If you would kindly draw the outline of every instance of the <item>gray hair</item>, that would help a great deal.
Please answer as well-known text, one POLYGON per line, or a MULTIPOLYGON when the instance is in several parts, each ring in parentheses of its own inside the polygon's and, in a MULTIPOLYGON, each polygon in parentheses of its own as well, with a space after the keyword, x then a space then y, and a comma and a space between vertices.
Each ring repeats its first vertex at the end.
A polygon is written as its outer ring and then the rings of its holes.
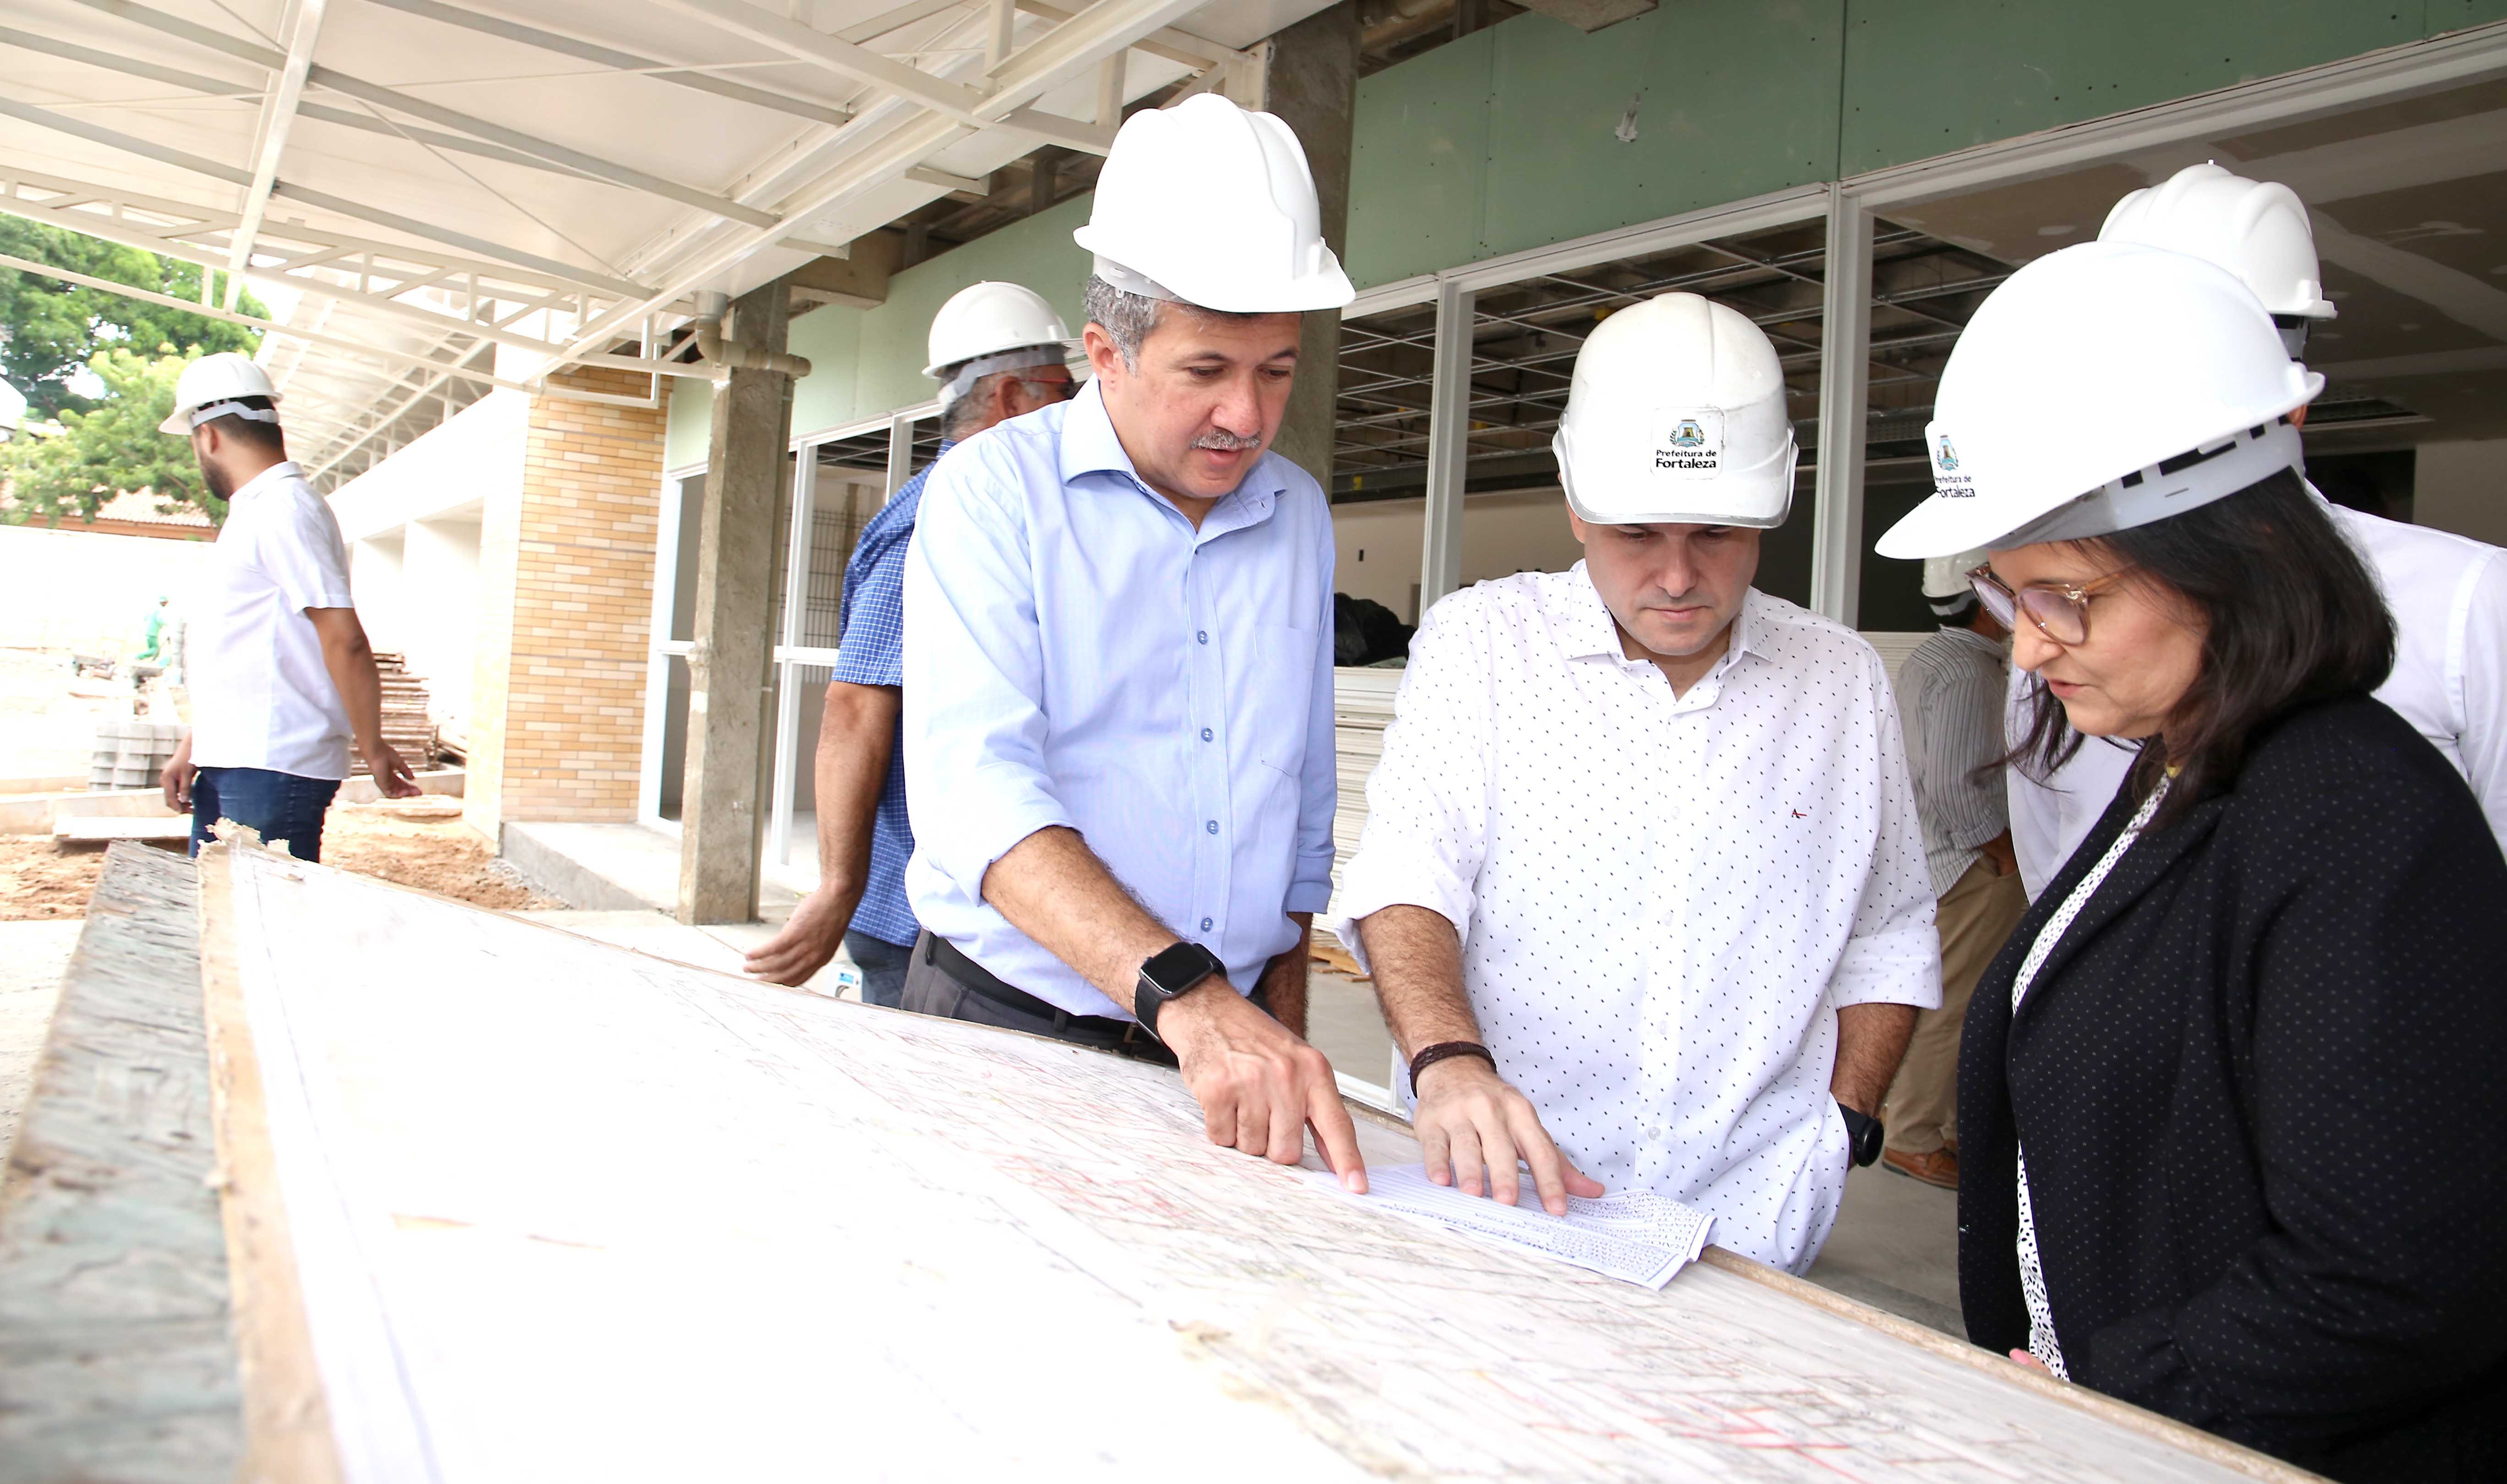
POLYGON ((1218 310, 1178 300, 1163 300, 1117 287, 1101 275, 1092 272, 1085 287, 1083 309, 1085 322, 1098 325, 1113 343, 1127 370, 1137 370, 1140 350, 1158 325, 1164 308, 1169 304, 1196 317, 1218 321, 1257 320, 1270 317, 1264 314, 1218 310))
POLYGON ((1086 322, 1098 325, 1111 339, 1127 370, 1137 370, 1139 352, 1157 325, 1161 308, 1160 300, 1117 288, 1093 271, 1085 285, 1083 311, 1086 322))
MULTIPOLYGON (((975 425, 991 405, 994 391, 1004 380, 1018 377, 1020 373, 1014 370, 988 374, 971 382, 965 392, 953 401, 942 413, 943 437, 953 442, 963 441, 980 431, 975 425)), ((949 368, 949 374, 943 380, 953 380, 957 368, 949 368)))

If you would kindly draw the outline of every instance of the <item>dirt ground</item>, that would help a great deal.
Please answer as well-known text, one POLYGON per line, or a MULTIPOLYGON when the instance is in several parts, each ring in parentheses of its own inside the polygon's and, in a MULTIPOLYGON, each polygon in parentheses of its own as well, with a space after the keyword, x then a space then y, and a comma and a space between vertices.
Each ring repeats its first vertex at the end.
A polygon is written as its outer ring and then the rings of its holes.
MULTIPOLYGON (((560 908, 564 904, 536 891, 522 876, 492 854, 483 838, 460 822, 458 799, 428 797, 416 800, 334 807, 327 818, 324 836, 324 863, 491 909, 560 908)), ((0 921, 80 918, 101 871, 102 848, 62 849, 44 837, 0 836, 0 921)))

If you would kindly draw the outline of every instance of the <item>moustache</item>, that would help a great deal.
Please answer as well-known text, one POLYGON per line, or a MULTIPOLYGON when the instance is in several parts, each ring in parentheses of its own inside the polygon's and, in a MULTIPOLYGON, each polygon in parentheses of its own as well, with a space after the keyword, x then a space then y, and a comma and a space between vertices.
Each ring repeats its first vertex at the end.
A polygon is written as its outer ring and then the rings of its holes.
POLYGON ((1244 437, 1218 430, 1215 430, 1203 434, 1194 439, 1191 448, 1224 452, 1236 452, 1259 447, 1264 440, 1258 435, 1244 437))

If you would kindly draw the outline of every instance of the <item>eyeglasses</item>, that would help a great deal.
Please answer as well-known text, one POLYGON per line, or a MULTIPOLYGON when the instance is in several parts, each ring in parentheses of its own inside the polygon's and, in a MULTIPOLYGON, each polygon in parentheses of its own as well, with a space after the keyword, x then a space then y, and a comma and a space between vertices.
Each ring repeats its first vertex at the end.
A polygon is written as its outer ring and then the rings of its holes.
POLYGON ((2024 611, 2033 627, 2052 641, 2068 647, 2084 643, 2088 637, 2088 605, 2092 598, 2121 581, 2132 568, 2118 569, 2085 586, 2062 584, 2029 587, 2016 592, 2001 581, 1988 566, 1979 566, 1967 575, 1981 604, 2007 629, 2015 628, 2017 615, 2024 611))

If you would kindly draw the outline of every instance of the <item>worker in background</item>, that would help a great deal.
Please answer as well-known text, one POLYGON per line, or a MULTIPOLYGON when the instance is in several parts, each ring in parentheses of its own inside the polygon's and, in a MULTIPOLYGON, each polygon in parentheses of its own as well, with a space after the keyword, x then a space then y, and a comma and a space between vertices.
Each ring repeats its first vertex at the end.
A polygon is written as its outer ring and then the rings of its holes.
POLYGON ((1986 562, 1984 551, 1925 561, 1921 589, 1940 626, 1901 666, 1898 681, 1909 766, 1924 841, 1942 960, 1943 994, 1940 1007, 1922 1011, 1885 1103, 1885 1167, 1941 1189, 1958 1188, 1956 1084, 1960 1029, 1973 988, 2026 909, 2008 828, 2003 777, 2003 710, 2009 632, 1977 597, 1967 573, 1986 562))
POLYGON ((1581 561, 1565 573, 1518 573, 1443 597, 1417 632, 1332 926, 1371 973, 1401 1057, 1430 1177, 1514 1203, 1521 1160, 1549 1211, 1605 1188, 1652 1191, 1710 1212, 1717 1244, 1798 1273, 1808 1267, 1835 1222, 1849 1164, 1871 1164, 1884 1140, 1877 1114, 1918 1013, 1941 999, 1933 897, 1900 728, 1882 660, 1851 631, 1753 588, 1762 535, 1788 516, 1798 460, 1777 351, 1747 316, 1692 294, 1670 294, 1614 312, 1582 344, 1555 449, 1581 561))
POLYGON ((1879 554, 1906 560, 1986 546, 1978 595, 2015 629, 2015 664, 2038 675, 2021 769, 2085 734, 2141 742, 2124 787, 2015 932, 1974 994, 1960 1062, 1959 1293, 1969 1338, 1992 1352, 2342 1480, 2498 1480, 2507 1451, 2507 863, 2463 779, 2412 725, 2371 696, 2393 661, 2394 626, 2367 564, 2303 482, 2295 413, 2324 381, 2288 358, 2262 303, 2214 264, 2139 244, 2098 240, 2037 258, 1979 306, 1942 373, 1928 436, 1938 491, 1880 538, 1879 554))
POLYGON ((169 596, 161 595, 149 612, 144 626, 141 648, 134 657, 136 662, 161 662, 161 646, 167 641, 171 616, 169 596))
POLYGON ((1327 902, 1333 854, 1332 534, 1325 494, 1313 478, 1270 450, 1290 399, 1304 310, 1335 310, 1355 294, 1320 232, 1318 202, 1302 150, 1285 123, 1207 93, 1127 120, 1111 147, 1079 245, 1095 255, 1083 339, 1094 380, 1072 400, 1003 426, 955 452, 933 471, 907 565, 903 746, 917 831, 907 888, 925 930, 907 973, 905 1008, 1011 1028, 1180 1067, 1215 1142, 1286 1164, 1299 1160, 1306 1125, 1347 1185, 1364 1188, 1353 1129, 1326 1059, 1303 1040, 1309 919, 1327 902))
POLYGON ((198 358, 178 378, 173 410, 159 430, 188 437, 207 489, 229 503, 204 578, 196 591, 187 652, 191 725, 160 779, 169 807, 193 813, 192 851, 197 854, 221 817, 253 828, 266 843, 284 841, 299 859, 319 860, 324 814, 350 768, 351 743, 386 798, 419 793, 408 763, 382 738, 380 674, 351 597, 345 548, 335 516, 286 455, 275 391, 262 368, 240 353, 225 352, 198 358))
MULTIPOLYGON (((2326 512, 2366 559, 2397 624, 2396 663, 2377 696, 2425 736, 2468 781, 2501 846, 2507 848, 2507 551, 2452 534, 2325 503, 2326 512)), ((2213 163, 2189 166, 2159 186, 2129 193, 2113 207, 2098 239, 2140 243, 2198 257, 2234 274, 2264 303, 2294 360, 2303 350, 2308 325, 2339 312, 2324 294, 2306 206, 2285 185, 2245 180, 2213 163)), ((2031 898, 2042 892, 2103 812, 2137 754, 2130 745, 2093 737, 2042 781, 2013 768, 2007 778, 2012 828, 2022 880, 2031 898)), ((2026 729, 2033 679, 2014 668, 2005 723, 2015 747, 2026 729)))
MULTIPOLYGON (((863 529, 845 571, 838 659, 831 670, 816 750, 815 790, 820 881, 773 939, 746 955, 747 972, 786 986, 805 984, 843 947, 860 971, 864 1002, 899 1006, 907 960, 920 928, 903 887, 905 866, 914 850, 902 746, 903 578, 924 488, 936 461, 906 480, 863 529)), ((930 325, 926 375, 940 381, 941 453, 999 423, 1069 399, 1077 388, 1066 362, 1071 336, 1044 298, 1007 282, 979 282, 948 300, 930 325)))

